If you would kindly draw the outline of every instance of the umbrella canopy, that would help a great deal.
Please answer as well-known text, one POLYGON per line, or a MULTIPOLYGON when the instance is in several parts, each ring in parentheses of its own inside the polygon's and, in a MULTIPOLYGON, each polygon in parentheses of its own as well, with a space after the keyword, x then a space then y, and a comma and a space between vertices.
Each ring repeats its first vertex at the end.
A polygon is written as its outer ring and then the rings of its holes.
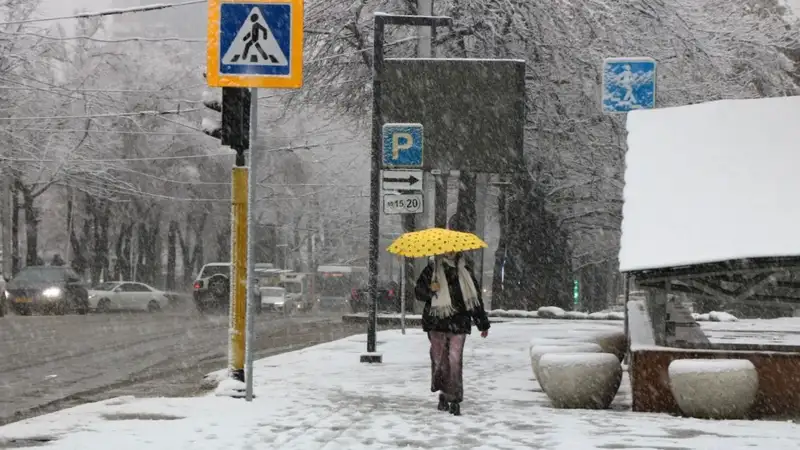
POLYGON ((430 228, 424 230, 405 233, 395 240, 387 249, 392 254, 413 258, 435 256, 451 252, 460 252, 489 247, 486 243, 474 234, 439 228, 430 228))

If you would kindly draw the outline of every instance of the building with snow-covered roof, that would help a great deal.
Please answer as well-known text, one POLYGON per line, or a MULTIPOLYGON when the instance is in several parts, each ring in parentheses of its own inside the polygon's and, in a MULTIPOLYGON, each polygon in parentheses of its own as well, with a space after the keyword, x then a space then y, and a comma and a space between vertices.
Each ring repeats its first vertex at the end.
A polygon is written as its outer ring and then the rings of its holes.
POLYGON ((731 309, 762 305, 766 302, 791 309, 800 304, 800 236, 796 228, 800 220, 800 177, 798 173, 800 166, 800 97, 743 100, 725 100, 679 107, 630 112, 627 119, 628 141, 619 270, 634 277, 638 286, 684 293, 695 298, 709 309, 731 309))

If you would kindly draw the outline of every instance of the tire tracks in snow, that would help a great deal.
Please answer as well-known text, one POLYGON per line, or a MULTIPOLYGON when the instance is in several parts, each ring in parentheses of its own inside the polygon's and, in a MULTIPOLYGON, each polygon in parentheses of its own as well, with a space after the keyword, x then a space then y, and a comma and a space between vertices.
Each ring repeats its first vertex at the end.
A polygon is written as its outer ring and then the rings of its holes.
MULTIPOLYGON (((227 320, 208 322, 192 328, 191 346, 185 345, 185 330, 176 330, 171 333, 164 332, 129 343, 117 343, 97 351, 92 349, 46 361, 39 368, 29 363, 23 367, 7 368, 0 373, 0 393, 6 392, 0 398, 16 397, 8 401, 0 400, 0 425, 88 402, 97 401, 121 395, 137 395, 182 396, 202 393, 200 382, 204 374, 225 367, 227 348, 227 320), (48 378, 47 369, 59 368, 73 371, 62 378, 58 377, 48 378), (31 373, 38 373, 35 379, 31 379, 31 373), (85 361, 87 355, 92 355, 89 361, 85 361)), ((298 317, 294 318, 274 318, 258 324, 257 343, 257 356, 262 357, 293 350, 362 332, 362 327, 351 327, 326 317, 298 317)))

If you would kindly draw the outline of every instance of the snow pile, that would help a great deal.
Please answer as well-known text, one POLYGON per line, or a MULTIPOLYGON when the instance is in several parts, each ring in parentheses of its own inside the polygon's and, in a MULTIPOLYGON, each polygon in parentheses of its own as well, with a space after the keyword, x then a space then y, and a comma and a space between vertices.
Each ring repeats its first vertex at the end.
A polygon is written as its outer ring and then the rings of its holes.
POLYGON ((216 396, 236 397, 244 395, 246 386, 244 382, 239 381, 226 377, 220 381, 214 392, 216 396))
POLYGON ((487 311, 487 315, 491 317, 498 317, 521 318, 537 318, 539 314, 535 311, 515 310, 494 309, 487 311))
POLYGON ((728 450, 755 448, 775 449, 788 448, 800 440, 800 429, 791 422, 720 422, 690 421, 665 414, 641 414, 630 412, 630 386, 625 378, 615 401, 614 412, 553 410, 545 394, 533 389, 528 346, 529 339, 558 340, 568 335, 580 336, 620 329, 621 323, 542 320, 534 326, 523 322, 494 325, 488 339, 467 338, 464 356, 465 397, 460 418, 436 411, 436 395, 430 392, 429 341, 420 330, 378 332, 378 349, 383 355, 383 364, 360 364, 359 357, 366 347, 366 336, 361 335, 256 361, 254 402, 213 395, 191 398, 146 398, 88 404, 0 427, 0 443, 46 436, 53 439, 45 445, 51 449, 186 449, 201 450, 258 449, 303 450, 396 450, 414 448, 435 448, 445 450, 531 448, 531 442, 543 449, 648 448, 724 448, 728 450), (464 430, 480 430, 478 442, 475 433, 464 430))
POLYGON ((553 306, 547 306, 545 307, 540 307, 538 310, 538 316, 542 318, 565 318, 565 310, 561 308, 553 306))
POLYGON ((749 258, 792 256, 800 255, 800 241, 797 237, 796 225, 800 220, 800 204, 794 196, 800 191, 800 179, 796 172, 800 159, 797 148, 800 137, 800 96, 743 100, 725 100, 685 106, 634 111, 627 114, 627 144, 623 214, 619 261, 622 272, 749 258), (677 212, 667 216, 664 211, 677 212))
POLYGON ((717 322, 735 322, 739 319, 731 314, 724 312, 720 312, 714 311, 709 314, 710 321, 717 322))
POLYGON ((566 311, 560 307, 552 306, 540 307, 537 311, 512 310, 496 309, 487 311, 488 317, 519 318, 565 319, 572 320, 624 320, 624 313, 620 312, 608 311, 589 313, 578 311, 566 311))
POLYGON ((698 322, 735 322, 739 320, 738 318, 731 314, 726 312, 720 312, 714 311, 709 313, 703 314, 691 313, 694 320, 698 322))
POLYGON ((568 319, 579 320, 585 320, 589 318, 589 314, 584 312, 576 311, 568 311, 564 313, 564 318, 568 319))

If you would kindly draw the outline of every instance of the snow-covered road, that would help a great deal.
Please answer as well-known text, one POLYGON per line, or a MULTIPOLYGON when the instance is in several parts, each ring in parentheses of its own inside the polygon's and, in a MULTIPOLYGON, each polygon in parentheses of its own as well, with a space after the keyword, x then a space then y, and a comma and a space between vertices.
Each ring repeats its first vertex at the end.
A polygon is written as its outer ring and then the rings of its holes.
MULTIPOLYGON (((192 311, 175 311, 158 314, 111 314, 80 316, 38 316, 28 317, 8 316, 0 319, 0 424, 74 405, 125 394, 142 395, 190 395, 200 391, 200 382, 205 374, 224 365, 226 360, 228 320, 226 316, 202 316, 192 311)), ((334 315, 311 315, 285 318, 274 315, 263 315, 257 321, 259 356, 265 356, 362 332, 363 326, 346 326, 334 315)))

